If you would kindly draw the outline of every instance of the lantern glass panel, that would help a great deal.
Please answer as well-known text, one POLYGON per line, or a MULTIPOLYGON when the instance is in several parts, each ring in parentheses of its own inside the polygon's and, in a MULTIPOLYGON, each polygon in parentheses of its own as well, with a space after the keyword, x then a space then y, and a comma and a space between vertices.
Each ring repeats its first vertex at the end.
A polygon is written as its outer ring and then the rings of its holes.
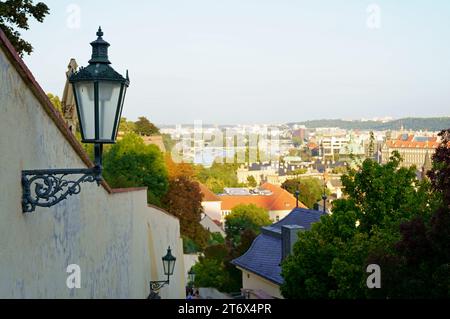
POLYGON ((86 140, 91 140, 95 139, 95 120, 94 97, 94 82, 79 82, 74 84, 77 100, 77 106, 78 108, 83 138, 86 140))
POLYGON ((118 82, 103 81, 98 83, 99 97, 99 140, 111 140, 115 138, 114 129, 116 117, 117 109, 122 106, 119 105, 120 92, 122 84, 118 82))

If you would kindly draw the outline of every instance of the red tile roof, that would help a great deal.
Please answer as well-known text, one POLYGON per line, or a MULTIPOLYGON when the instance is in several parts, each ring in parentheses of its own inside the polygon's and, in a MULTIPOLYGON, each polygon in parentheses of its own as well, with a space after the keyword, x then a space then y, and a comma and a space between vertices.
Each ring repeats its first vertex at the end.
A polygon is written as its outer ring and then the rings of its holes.
POLYGON ((403 139, 402 136, 399 136, 398 139, 392 140, 387 140, 386 145, 390 148, 423 148, 428 149, 437 148, 440 144, 437 137, 431 137, 426 141, 415 141, 414 139, 415 135, 408 135, 407 139, 403 139))
MULTIPOLYGON (((268 183, 266 183, 260 187, 269 190, 273 193, 270 195, 223 195, 219 197, 222 202, 221 210, 231 210, 235 207, 240 204, 253 204, 257 206, 265 209, 269 211, 288 210, 293 210, 296 206, 296 198, 291 194, 285 190, 278 186, 268 183)), ((299 202, 299 207, 303 208, 307 208, 303 203, 299 202)))

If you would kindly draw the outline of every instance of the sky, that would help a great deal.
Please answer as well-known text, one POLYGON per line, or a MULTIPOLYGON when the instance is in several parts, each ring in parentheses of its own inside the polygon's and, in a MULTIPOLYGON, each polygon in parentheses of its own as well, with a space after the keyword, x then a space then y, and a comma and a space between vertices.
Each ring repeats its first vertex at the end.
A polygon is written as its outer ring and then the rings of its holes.
POLYGON ((132 121, 144 115, 157 124, 192 124, 196 121, 212 124, 279 123, 317 119, 353 119, 383 117, 417 117, 450 116, 450 0, 381 0, 377 1, 349 0, 174 0, 129 1, 105 0, 86 1, 41 0, 49 6, 51 12, 42 23, 32 22, 28 31, 23 32, 23 37, 34 45, 34 52, 24 60, 45 91, 61 96, 65 82, 65 71, 70 58, 75 58, 80 66, 86 66, 91 54, 90 42, 95 40, 98 26, 102 26, 105 40, 110 43, 109 57, 115 70, 123 74, 128 68, 131 82, 122 114, 132 121))

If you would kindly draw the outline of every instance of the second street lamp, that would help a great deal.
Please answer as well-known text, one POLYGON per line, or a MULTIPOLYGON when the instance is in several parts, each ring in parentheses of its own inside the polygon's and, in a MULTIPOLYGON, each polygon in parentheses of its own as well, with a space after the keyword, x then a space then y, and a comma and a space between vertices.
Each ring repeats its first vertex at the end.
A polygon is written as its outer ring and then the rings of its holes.
POLYGON ((189 284, 194 285, 195 279, 196 274, 194 269, 193 268, 192 266, 188 272, 188 278, 189 284))
POLYGON ((175 263, 177 258, 172 255, 170 245, 167 250, 167 254, 166 255, 162 257, 163 266, 164 270, 164 274, 167 276, 167 280, 154 281, 150 281, 150 294, 148 298, 149 299, 160 299, 158 292, 161 288, 170 283, 170 276, 172 276, 174 272, 175 263))
POLYGON ((69 81, 72 84, 83 143, 93 143, 95 147, 95 166, 91 168, 27 170, 22 171, 22 186, 23 190, 22 201, 22 208, 24 213, 32 212, 38 207, 50 207, 64 200, 69 196, 81 193, 81 183, 92 182, 100 183, 102 179, 102 154, 103 144, 111 144, 115 143, 126 92, 129 85, 128 71, 125 77, 116 72, 110 65, 108 54, 109 43, 103 40, 103 33, 100 27, 97 33, 98 38, 91 43, 92 49, 92 56, 87 67, 81 68, 70 76, 69 81), (68 176, 79 175, 69 181, 68 176))

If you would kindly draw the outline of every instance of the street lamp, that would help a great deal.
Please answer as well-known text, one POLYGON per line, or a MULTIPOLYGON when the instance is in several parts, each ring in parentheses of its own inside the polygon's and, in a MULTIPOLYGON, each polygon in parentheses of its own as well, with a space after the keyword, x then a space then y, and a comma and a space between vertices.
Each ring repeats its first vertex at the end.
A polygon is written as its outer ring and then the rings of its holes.
POLYGON ((80 193, 81 189, 80 183, 91 182, 102 182, 102 156, 103 144, 111 144, 115 143, 126 92, 129 85, 128 71, 125 78, 117 72, 109 65, 108 52, 109 43, 103 40, 103 33, 100 27, 97 33, 98 38, 91 43, 92 49, 92 56, 87 67, 81 68, 69 77, 69 81, 72 85, 80 126, 82 142, 94 144, 95 156, 95 166, 87 169, 60 169, 28 170, 22 171, 22 185, 23 189, 22 208, 24 213, 33 212, 36 207, 50 207, 73 195, 80 193), (66 180, 67 175, 82 175, 72 180, 66 180))
POLYGON ((188 273, 188 279, 189 283, 193 283, 191 284, 193 285, 195 281, 195 278, 196 274, 194 269, 192 268, 194 267, 191 267, 188 273))
POLYGON ((148 298, 149 299, 160 299, 158 292, 161 288, 170 283, 169 280, 171 275, 173 275, 176 259, 173 255, 172 255, 170 246, 169 245, 167 252, 167 253, 162 259, 164 271, 164 273, 167 277, 167 280, 157 281, 150 281, 150 294, 148 298))

